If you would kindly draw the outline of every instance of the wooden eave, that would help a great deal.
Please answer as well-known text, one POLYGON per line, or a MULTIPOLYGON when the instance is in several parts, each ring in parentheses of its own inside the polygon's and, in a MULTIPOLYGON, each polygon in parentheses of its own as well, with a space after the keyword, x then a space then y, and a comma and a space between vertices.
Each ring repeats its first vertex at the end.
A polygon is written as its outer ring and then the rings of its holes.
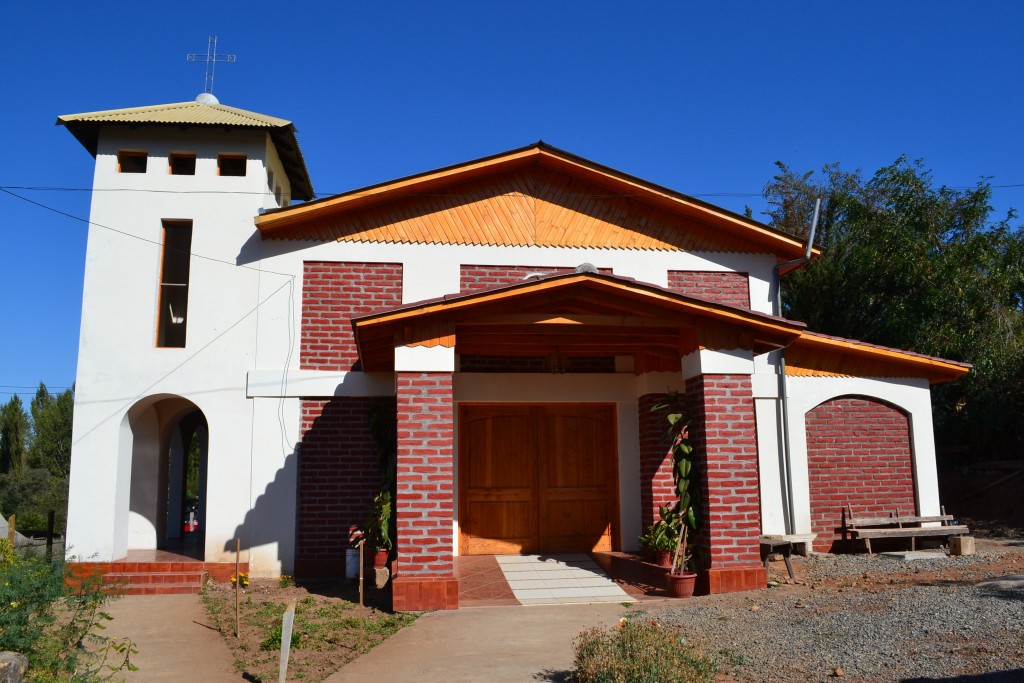
POLYGON ((747 348, 759 353, 785 346, 799 336, 804 324, 677 293, 611 275, 573 273, 520 284, 412 304, 354 319, 352 323, 360 358, 367 372, 392 369, 395 346, 454 346, 460 353, 502 355, 543 355, 551 348, 584 355, 626 355, 640 353, 672 359, 700 347, 721 348, 747 348))
POLYGON ((781 262, 803 256, 805 246, 795 237, 773 229, 766 225, 680 193, 653 184, 541 143, 493 156, 411 176, 300 205, 269 211, 254 220, 262 238, 304 239, 323 238, 316 229, 307 227, 328 218, 336 219, 356 211, 414 196, 427 196, 448 187, 534 165, 587 181, 602 188, 613 196, 630 198, 672 213, 701 221, 739 237, 767 253, 775 254, 781 262))
POLYGON ((788 375, 805 376, 927 378, 930 385, 955 380, 968 372, 972 366, 968 364, 867 343, 804 331, 796 341, 786 348, 786 370, 788 375))

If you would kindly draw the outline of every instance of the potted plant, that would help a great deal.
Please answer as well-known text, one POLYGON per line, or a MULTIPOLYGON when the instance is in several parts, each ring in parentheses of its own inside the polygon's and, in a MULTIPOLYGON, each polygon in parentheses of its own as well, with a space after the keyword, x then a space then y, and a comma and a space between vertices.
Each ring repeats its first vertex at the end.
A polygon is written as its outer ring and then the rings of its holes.
POLYGON ((676 547, 680 531, 680 520, 670 505, 662 505, 659 511, 661 519, 650 524, 645 531, 639 538, 642 547, 656 565, 668 569, 671 565, 672 554, 676 547))
POLYGON ((378 493, 374 498, 364 526, 364 533, 366 540, 374 550, 374 568, 385 568, 393 544, 390 533, 392 505, 390 491, 385 489, 378 493))
POLYGON ((692 455, 695 447, 688 434, 692 419, 684 409, 683 398, 676 392, 670 392, 664 402, 653 407, 652 412, 664 413, 667 423, 666 436, 671 446, 673 482, 677 498, 668 515, 678 520, 679 530, 667 577, 669 592, 675 597, 692 597, 697 574, 693 570, 692 536, 697 531, 700 487, 694 483, 698 475, 692 455))

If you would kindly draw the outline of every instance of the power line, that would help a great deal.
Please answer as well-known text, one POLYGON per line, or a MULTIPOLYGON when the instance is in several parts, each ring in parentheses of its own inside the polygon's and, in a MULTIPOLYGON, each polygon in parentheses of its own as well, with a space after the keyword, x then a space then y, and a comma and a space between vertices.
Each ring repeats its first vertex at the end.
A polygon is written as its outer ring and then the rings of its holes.
MULTIPOLYGON (((38 389, 38 385, 34 386, 12 385, 4 385, 0 384, 0 388, 9 389, 29 389, 33 390, 38 389)), ((70 386, 50 385, 44 383, 47 389, 70 389, 70 386)), ((0 392, 1 394, 6 392, 0 392)))
MULTIPOLYGON (((4 187, 0 187, 1 192, 38 207, 77 221, 158 246, 164 247, 163 243, 92 221, 25 197, 9 190, 4 187)), ((236 263, 231 261, 208 256, 189 251, 189 255, 207 261, 228 265, 234 268, 241 268, 251 270, 255 272, 275 274, 289 278, 294 278, 293 274, 279 272, 236 263)))
MULTIPOLYGON (((259 191, 193 190, 176 190, 145 188, 109 188, 9 185, 0 185, 0 190, 43 191, 54 192, 123 192, 165 194, 200 195, 214 194, 259 196, 272 194, 269 190, 259 191)), ((715 191, 717 192, 681 193, 693 197, 763 197, 763 192, 715 191)), ((620 194, 571 194, 567 196, 595 198, 611 198, 620 197, 625 198, 638 196, 632 193, 622 193, 620 194)), ((428 196, 437 197, 441 196, 452 197, 475 196, 455 193, 413 193, 401 193, 395 196, 428 196)), ((1011 189, 1024 187, 1024 183, 1009 183, 1007 184, 991 184, 987 186, 992 189, 1011 189)), ((354 191, 350 190, 323 193, 320 198, 326 198, 354 191)), ((943 186, 953 190, 969 190, 976 189, 977 185, 967 186, 950 186, 943 186)))

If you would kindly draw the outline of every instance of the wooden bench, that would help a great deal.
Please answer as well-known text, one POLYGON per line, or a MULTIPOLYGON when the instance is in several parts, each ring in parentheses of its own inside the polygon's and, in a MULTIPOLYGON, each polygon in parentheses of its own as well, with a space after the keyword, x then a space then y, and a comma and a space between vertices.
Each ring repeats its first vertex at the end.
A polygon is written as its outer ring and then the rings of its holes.
POLYGON ((763 557, 765 570, 768 570, 770 555, 777 552, 782 554, 790 579, 796 580, 792 567, 790 558, 792 553, 793 546, 793 542, 790 540, 762 536, 760 539, 760 546, 763 557))
POLYGON ((911 550, 916 550, 916 538, 945 538, 948 542, 949 537, 966 535, 970 532, 966 525, 954 524, 955 520, 952 515, 947 515, 943 506, 941 515, 927 516, 901 515, 894 511, 887 517, 853 517, 852 508, 849 504, 843 509, 842 530, 842 539, 864 539, 868 554, 872 554, 871 539, 911 538, 911 550), (925 524, 936 524, 939 526, 922 526, 925 524))

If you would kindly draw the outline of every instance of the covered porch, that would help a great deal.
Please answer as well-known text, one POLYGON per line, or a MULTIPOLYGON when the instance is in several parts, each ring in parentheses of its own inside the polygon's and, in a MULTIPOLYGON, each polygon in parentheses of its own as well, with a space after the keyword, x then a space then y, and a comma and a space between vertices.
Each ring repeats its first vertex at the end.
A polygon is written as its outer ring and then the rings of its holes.
POLYGON ((765 581, 757 544, 760 530, 756 435, 751 384, 754 356, 785 346, 800 335, 801 324, 741 308, 704 300, 614 275, 578 272, 388 309, 352 321, 362 366, 368 372, 394 372, 397 398, 397 558, 393 565, 394 607, 400 610, 457 608, 459 591, 454 559, 458 556, 571 552, 612 553, 636 549, 636 537, 672 493, 662 425, 650 409, 670 390, 686 393, 698 426, 697 443, 704 476, 704 524, 696 542, 704 551, 703 591, 720 592, 757 588, 765 581))

